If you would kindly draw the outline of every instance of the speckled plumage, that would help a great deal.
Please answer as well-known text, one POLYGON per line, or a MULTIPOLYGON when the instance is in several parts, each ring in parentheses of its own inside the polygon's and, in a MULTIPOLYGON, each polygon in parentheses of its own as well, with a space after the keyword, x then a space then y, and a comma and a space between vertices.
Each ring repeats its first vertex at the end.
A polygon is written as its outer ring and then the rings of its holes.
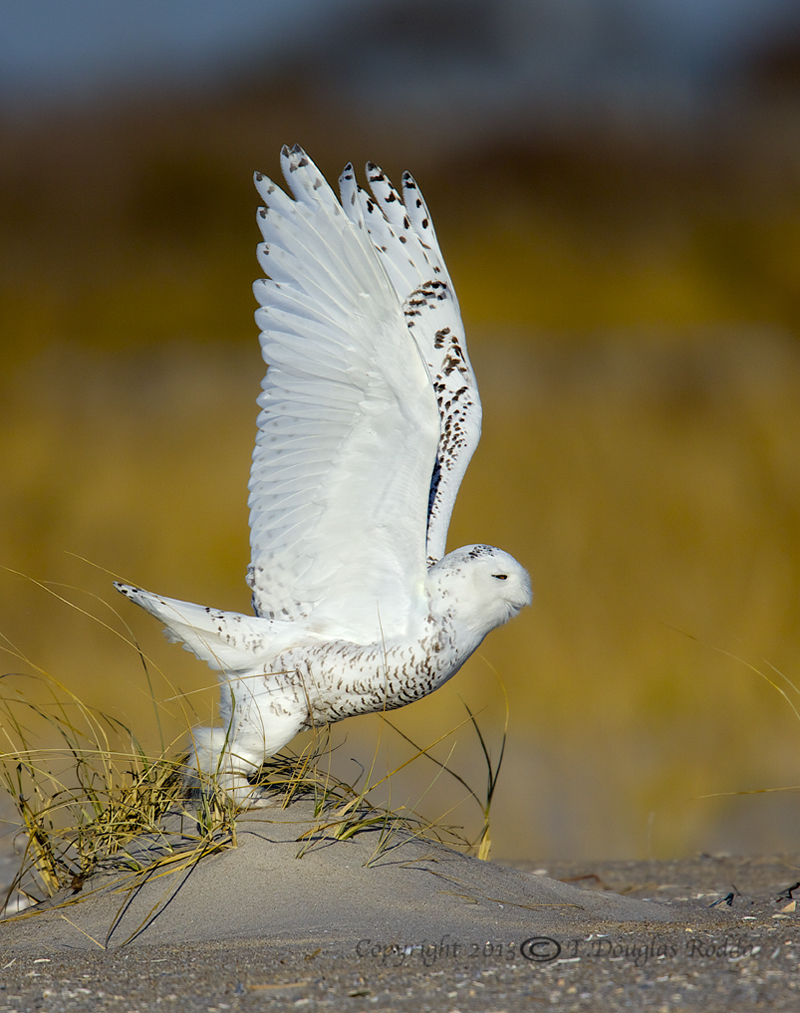
POLYGON ((117 589, 165 623, 167 635, 220 672, 222 727, 193 730, 193 760, 202 775, 213 775, 240 804, 259 804, 249 778, 302 728, 367 712, 400 707, 433 691, 456 672, 489 632, 531 601, 529 576, 509 554, 489 546, 469 546, 444 555, 448 524, 460 483, 480 436, 481 409, 457 303, 427 208, 412 177, 404 173, 402 198, 377 166, 366 165, 371 195, 358 188, 351 164, 340 178, 341 204, 303 150, 284 148, 280 161, 293 198, 259 173, 255 184, 265 203, 257 218, 264 240, 257 251, 268 278, 255 283, 263 355, 269 366, 258 401, 261 410, 250 481, 251 562, 248 572, 255 616, 229 613, 158 596, 124 584, 117 589))

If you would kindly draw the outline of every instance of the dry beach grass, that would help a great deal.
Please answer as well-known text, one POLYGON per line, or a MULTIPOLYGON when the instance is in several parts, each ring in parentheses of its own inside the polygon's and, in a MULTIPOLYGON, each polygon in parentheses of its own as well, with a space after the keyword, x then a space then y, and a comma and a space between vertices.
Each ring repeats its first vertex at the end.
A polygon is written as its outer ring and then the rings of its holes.
MULTIPOLYGON (((151 880, 187 872, 209 856, 238 845, 237 829, 242 813, 213 779, 188 766, 186 736, 167 744, 162 737, 158 754, 147 753, 132 730, 111 716, 87 707, 69 690, 42 672, 33 677, 9 676, 3 681, 0 707, 3 747, 0 756, 0 784, 5 791, 4 808, 16 811, 5 823, 3 852, 14 873, 3 885, 6 915, 61 895, 76 904, 95 892, 97 879, 118 880, 121 889, 138 890, 151 880)), ((376 771, 377 745, 370 764, 349 784, 336 774, 330 727, 312 729, 265 763, 253 785, 268 793, 275 811, 303 804, 307 825, 297 838, 296 859, 301 859, 321 841, 343 842, 372 831, 376 844, 365 865, 376 863, 400 841, 439 840, 488 860, 491 846, 491 807, 503 760, 505 734, 495 761, 475 716, 465 704, 465 719, 432 743, 420 746, 381 714, 381 730, 399 736, 412 752, 398 768, 383 775, 376 771), (410 806, 381 804, 380 799, 391 797, 392 777, 419 761, 428 761, 434 771, 432 785, 441 777, 453 780, 477 806, 482 818, 475 841, 470 841, 454 826, 423 820, 410 806), (472 726, 485 764, 485 792, 482 798, 453 768, 430 755, 441 740, 454 739, 464 726, 472 726)), ((162 727, 158 701, 152 697, 156 727, 162 727)), ((147 659, 142 655, 143 669, 153 692, 147 659)))

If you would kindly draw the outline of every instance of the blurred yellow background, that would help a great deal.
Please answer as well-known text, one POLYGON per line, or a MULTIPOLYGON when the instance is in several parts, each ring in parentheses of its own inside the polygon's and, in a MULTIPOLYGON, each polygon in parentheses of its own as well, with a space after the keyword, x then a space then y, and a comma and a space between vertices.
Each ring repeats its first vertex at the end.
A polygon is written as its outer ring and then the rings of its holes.
MULTIPOLYGON (((800 784, 800 701, 791 684, 800 685, 800 81, 763 58, 720 113, 692 123, 579 114, 543 123, 524 113, 437 139, 429 111, 380 116, 330 91, 326 74, 248 73, 220 84, 156 86, 3 116, 0 152, 0 338, 2 345, 0 456, 0 631, 27 660, 5 656, 2 672, 46 670, 87 702, 130 722, 150 749, 158 742, 141 658, 125 639, 129 627, 149 662, 171 738, 186 730, 179 690, 204 722, 215 704, 215 674, 161 638, 156 622, 114 594, 114 576, 165 595, 247 612, 247 484, 261 374, 250 284, 256 276, 253 169, 277 176, 280 144, 300 141, 333 182, 346 161, 377 160, 395 180, 408 167, 426 195, 459 297, 484 405, 484 435, 456 506, 449 546, 485 540, 511 552, 532 572, 534 607, 491 636, 461 674, 437 694, 390 717, 418 742, 429 743, 464 720, 463 698, 476 711, 497 758, 505 717, 500 675, 511 703, 507 750, 493 811, 494 858, 678 856, 694 852, 794 850, 800 825, 797 794, 769 790, 800 784)), ((378 748, 380 773, 409 751, 375 716, 339 725, 337 763, 352 777, 378 748)), ((466 725, 435 749, 480 789, 483 776, 477 739, 466 725)), ((423 757, 393 783, 392 802, 416 801, 437 773, 423 757)), ((466 793, 443 775, 420 803, 428 818, 441 818, 466 793)), ((480 814, 467 803, 445 817, 476 837, 480 814)))

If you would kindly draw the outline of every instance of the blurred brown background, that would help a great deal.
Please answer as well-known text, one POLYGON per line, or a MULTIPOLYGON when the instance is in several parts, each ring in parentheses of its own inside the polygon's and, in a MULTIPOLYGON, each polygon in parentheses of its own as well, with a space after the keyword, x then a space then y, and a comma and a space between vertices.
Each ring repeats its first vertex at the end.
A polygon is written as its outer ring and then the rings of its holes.
MULTIPOLYGON (((462 488, 449 546, 484 540, 509 550, 530 569, 536 595, 533 608, 490 637, 462 674, 440 692, 391 718, 418 741, 428 744, 464 720, 463 699, 475 710, 497 757, 504 718, 501 676, 510 702, 509 741, 493 814, 494 857, 635 857, 796 848, 800 817, 795 786, 800 776, 800 558, 800 20, 791 4, 592 0, 566 5, 550 0, 305 0, 295 3, 104 3, 76 0, 0 4, 0 406, 0 632, 8 641, 2 672, 47 671, 86 701, 130 722, 149 749, 158 743, 142 660, 123 638, 129 626, 147 658, 170 738, 184 732, 179 690, 205 721, 213 707, 215 675, 161 638, 157 624, 112 592, 112 574, 170 596, 246 612, 247 482, 261 372, 250 286, 256 276, 253 169, 277 176, 279 145, 299 141, 333 181, 346 161, 376 160, 396 180, 409 167, 426 195, 459 296, 484 403, 484 438, 462 488)), ((422 758, 393 782, 391 803, 417 802, 427 816, 462 825, 475 837, 481 820, 461 787, 422 758)), ((410 754, 404 742, 370 716, 338 725, 336 762, 350 778, 377 753, 378 775, 410 754)), ((480 789, 484 775, 475 734, 463 726, 434 750, 480 789)))

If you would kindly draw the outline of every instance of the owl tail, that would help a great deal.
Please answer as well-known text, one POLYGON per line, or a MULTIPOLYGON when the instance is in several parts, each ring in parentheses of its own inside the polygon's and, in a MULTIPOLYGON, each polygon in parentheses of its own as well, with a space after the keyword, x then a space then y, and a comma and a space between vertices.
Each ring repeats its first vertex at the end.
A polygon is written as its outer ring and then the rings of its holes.
POLYGON ((226 612, 195 604, 160 596, 132 586, 115 582, 116 589, 164 624, 164 633, 169 641, 182 643, 184 648, 215 670, 234 672, 253 667, 259 660, 258 645, 266 650, 264 622, 253 617, 231 612, 226 612))

